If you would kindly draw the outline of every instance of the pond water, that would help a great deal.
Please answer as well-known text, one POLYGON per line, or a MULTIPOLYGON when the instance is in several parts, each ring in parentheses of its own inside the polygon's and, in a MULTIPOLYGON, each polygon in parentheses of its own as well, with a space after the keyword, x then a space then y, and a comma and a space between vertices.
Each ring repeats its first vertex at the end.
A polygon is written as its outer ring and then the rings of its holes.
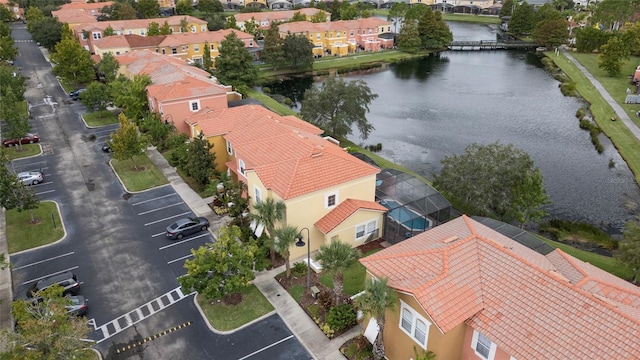
MULTIPOLYGON (((562 96, 556 80, 543 69, 536 54, 512 51, 450 51, 429 58, 390 65, 387 69, 371 72, 342 75, 346 80, 361 79, 379 96, 370 106, 369 121, 375 128, 367 140, 361 140, 356 130, 350 140, 362 145, 382 143, 380 155, 429 178, 441 168, 440 162, 447 154, 462 153, 470 143, 490 144, 496 141, 505 144, 511 143, 530 154, 543 173, 546 189, 553 203, 546 208, 552 217, 587 222, 603 227, 613 233, 619 232, 627 220, 633 218, 640 200, 640 191, 629 169, 609 140, 601 134, 600 139, 606 150, 599 155, 591 143, 589 133, 579 128, 575 112, 585 105, 580 99, 562 96)), ((456 40, 493 40, 497 30, 487 25, 459 23, 448 23, 456 40)), ((320 79, 306 77, 287 80, 268 85, 274 91, 299 102, 307 88, 320 79)))

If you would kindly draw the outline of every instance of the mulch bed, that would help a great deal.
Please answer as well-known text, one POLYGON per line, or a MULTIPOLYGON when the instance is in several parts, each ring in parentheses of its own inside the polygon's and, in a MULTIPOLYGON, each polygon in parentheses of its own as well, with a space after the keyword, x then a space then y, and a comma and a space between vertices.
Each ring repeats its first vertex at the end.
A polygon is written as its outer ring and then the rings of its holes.
POLYGON ((366 338, 362 334, 348 340, 340 347, 340 351, 347 359, 352 360, 368 360, 373 359, 372 350, 373 352, 373 347, 366 338))

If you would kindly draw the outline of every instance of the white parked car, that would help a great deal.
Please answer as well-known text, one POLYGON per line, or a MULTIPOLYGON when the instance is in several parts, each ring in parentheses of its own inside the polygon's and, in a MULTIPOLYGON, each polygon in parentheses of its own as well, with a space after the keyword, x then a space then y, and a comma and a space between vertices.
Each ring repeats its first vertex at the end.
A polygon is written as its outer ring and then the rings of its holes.
POLYGON ((20 180, 23 184, 28 185, 36 185, 42 182, 43 182, 44 177, 42 172, 36 171, 30 171, 26 172, 21 172, 17 175, 20 180))

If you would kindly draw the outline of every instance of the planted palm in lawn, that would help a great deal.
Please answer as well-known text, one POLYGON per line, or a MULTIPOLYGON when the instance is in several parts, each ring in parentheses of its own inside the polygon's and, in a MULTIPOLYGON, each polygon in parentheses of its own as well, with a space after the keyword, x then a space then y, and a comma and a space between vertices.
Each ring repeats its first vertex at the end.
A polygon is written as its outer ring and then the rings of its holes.
POLYGON ((23 211, 19 212, 15 209, 6 212, 6 233, 9 249, 9 253, 13 253, 24 250, 33 248, 54 242, 62 238, 64 234, 57 206, 54 202, 44 201, 39 204, 38 208, 28 211, 23 211), (32 215, 36 222, 32 221, 32 215))
POLYGON ((324 270, 333 274, 333 286, 335 297, 335 302, 337 306, 343 303, 343 293, 344 281, 343 272, 351 266, 357 263, 360 254, 358 250, 350 246, 352 245, 336 240, 338 241, 333 241, 328 245, 321 246, 317 255, 316 256, 316 261, 319 261, 324 270))

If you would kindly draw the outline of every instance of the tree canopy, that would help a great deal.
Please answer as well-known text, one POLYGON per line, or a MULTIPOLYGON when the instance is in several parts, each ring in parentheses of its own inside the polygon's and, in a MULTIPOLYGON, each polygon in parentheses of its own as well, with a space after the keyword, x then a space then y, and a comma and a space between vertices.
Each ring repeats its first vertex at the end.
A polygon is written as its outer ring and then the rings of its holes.
POLYGON ((447 47, 453 39, 453 35, 448 26, 442 19, 441 13, 439 11, 433 12, 428 6, 423 15, 419 18, 418 25, 418 30, 421 42, 423 48, 430 49, 442 49, 447 47))
POLYGON ((91 58, 91 54, 80 45, 76 39, 67 38, 60 41, 55 47, 55 52, 51 54, 51 58, 55 65, 53 69, 54 74, 60 76, 63 80, 73 84, 87 83, 95 78, 94 62, 91 58))
POLYGON ((98 64, 98 69, 106 82, 107 83, 111 83, 116 79, 119 68, 119 62, 111 52, 107 52, 101 56, 103 57, 98 64))
POLYGON ((606 71, 608 76, 613 77, 619 76, 621 73, 623 63, 629 59, 630 55, 630 48, 617 36, 609 38, 608 42, 600 47, 599 63, 598 67, 606 71))
POLYGON ((356 262, 360 256, 360 252, 349 244, 338 240, 331 241, 329 245, 321 245, 315 258, 322 266, 323 270, 333 273, 333 288, 335 296, 335 302, 337 306, 343 303, 343 272, 350 266, 356 262))
POLYGON ((530 34, 534 30, 535 22, 535 12, 533 6, 525 1, 518 5, 517 5, 508 23, 508 31, 516 35, 526 35, 530 34))
POLYGON ((394 26, 394 32, 398 32, 398 23, 404 23, 405 16, 409 8, 408 4, 404 2, 395 2, 390 9, 387 17, 387 21, 390 21, 394 26))
POLYGON ((268 64, 273 66, 274 69, 281 65, 285 62, 285 54, 283 46, 284 44, 284 39, 281 38, 279 34, 279 28, 277 22, 272 22, 269 28, 265 33, 263 49, 260 54, 261 60, 268 64))
POLYGON ((115 105, 124 109, 125 115, 129 118, 137 120, 145 116, 148 111, 148 103, 146 91, 146 87, 151 84, 150 76, 146 75, 135 75, 132 80, 122 76, 118 76, 114 81, 109 84, 113 101, 115 105))
POLYGON ((283 50, 287 63, 295 68, 302 70, 303 69, 311 69, 313 65, 314 60, 312 51, 314 46, 312 42, 303 34, 288 34, 283 43, 283 50))
POLYGON ((525 152, 510 145, 504 145, 497 143, 486 145, 474 144, 467 146, 464 154, 457 154, 446 156, 442 161, 443 168, 434 178, 434 185, 452 199, 461 201, 468 209, 481 215, 490 216, 506 222, 518 221, 522 224, 531 221, 538 221, 545 213, 542 208, 549 200, 544 189, 542 176, 529 155, 525 152))
POLYGON ((640 219, 635 219, 637 220, 626 222, 622 240, 619 242, 617 251, 615 255, 617 259, 625 265, 630 267, 633 271, 633 283, 637 283, 638 277, 640 277, 640 219))
POLYGON ((160 8, 159 4, 157 0, 138 0, 135 5, 135 8, 140 18, 157 18, 160 13, 160 8))
POLYGON ((203 13, 208 14, 219 12, 224 12, 224 8, 220 1, 218 0, 199 0, 198 3, 198 10, 203 13))
POLYGON ((138 168, 135 162, 134 157, 141 154, 146 150, 148 143, 146 136, 141 134, 135 122, 131 121, 122 113, 121 113, 118 118, 120 126, 114 133, 110 134, 110 143, 114 158, 118 160, 130 160, 137 171, 138 168))
POLYGON ((231 85, 235 88, 252 85, 257 76, 257 69, 252 65, 253 57, 246 48, 244 42, 238 38, 235 32, 230 32, 221 43, 219 52, 219 56, 215 59, 216 75, 220 82, 226 85, 231 85))
POLYGON ((92 82, 86 87, 86 91, 82 95, 81 102, 92 112, 98 111, 101 112, 107 109, 107 105, 110 101, 110 91, 107 85, 99 82, 92 82))
POLYGON ((383 336, 386 323, 386 314, 388 310, 395 310, 398 301, 398 297, 396 291, 387 285, 389 279, 385 278, 379 279, 367 279, 364 293, 356 299, 355 303, 358 309, 376 319, 378 328, 378 332, 373 345, 374 360, 380 360, 385 358, 385 352, 383 336))
POLYGON ((319 127, 332 136, 342 138, 352 133, 352 125, 356 126, 360 132, 361 139, 366 139, 374 127, 366 120, 366 114, 369 110, 369 104, 379 96, 373 93, 363 80, 354 80, 347 82, 340 78, 330 77, 324 81, 320 87, 313 87, 306 91, 302 103, 300 114, 303 119, 319 127))
POLYGON ((215 153, 212 152, 213 145, 200 133, 197 137, 193 138, 187 146, 186 165, 183 169, 187 174, 189 176, 195 180, 196 184, 203 188, 208 185, 212 177, 215 173, 215 169, 216 165, 215 160, 215 153))

